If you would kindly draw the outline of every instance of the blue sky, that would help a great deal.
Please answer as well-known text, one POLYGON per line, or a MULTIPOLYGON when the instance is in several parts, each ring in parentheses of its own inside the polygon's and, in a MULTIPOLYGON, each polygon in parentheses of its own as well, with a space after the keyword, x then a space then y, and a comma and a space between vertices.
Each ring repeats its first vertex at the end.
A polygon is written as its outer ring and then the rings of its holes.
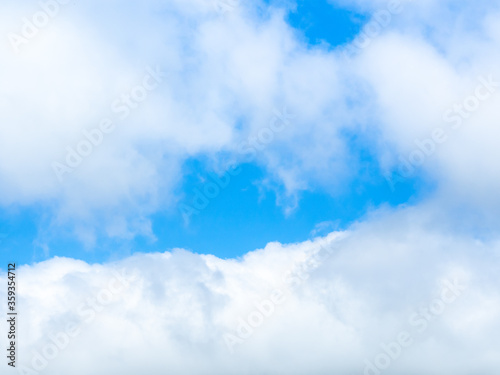
MULTIPOLYGON (((272 188, 263 184, 268 172, 262 165, 256 162, 241 164, 242 173, 232 178, 230 184, 214 199, 210 199, 209 207, 194 215, 188 223, 184 220, 178 207, 164 207, 150 215, 155 239, 139 236, 133 239, 115 240, 100 235, 94 244, 89 246, 74 238, 71 228, 63 226, 55 230, 46 229, 51 215, 50 208, 42 204, 24 206, 2 207, 0 223, 4 256, 22 263, 38 262, 53 256, 71 256, 91 262, 100 262, 124 257, 135 251, 154 252, 179 247, 201 253, 214 254, 222 258, 238 257, 254 249, 263 247, 269 242, 277 241, 285 243, 297 242, 335 230, 343 229, 379 207, 392 207, 419 200, 419 190, 425 191, 425 183, 415 178, 405 179, 393 190, 381 171, 377 161, 360 142, 351 142, 351 148, 361 167, 360 173, 345 183, 341 190, 333 193, 319 186, 297 194, 297 207, 288 213, 279 198, 281 188, 277 182, 272 188)), ((288 11, 287 21, 311 48, 318 47, 331 49, 351 42, 366 22, 366 16, 331 4, 325 1, 300 1, 295 8, 288 11)), ((204 158, 191 158, 185 162, 182 168, 183 179, 177 188, 177 194, 181 197, 178 205, 190 204, 196 188, 203 190, 205 180, 214 172, 204 158)))
MULTIPOLYGON (((403 181, 393 190, 382 174, 366 175, 349 183, 344 192, 333 195, 321 190, 301 193, 298 207, 287 215, 279 204, 274 189, 259 188, 266 173, 255 164, 242 164, 240 174, 231 178, 229 183, 218 196, 210 200, 208 207, 193 215, 188 223, 185 222, 179 207, 167 209, 152 215, 154 233, 157 239, 137 238, 132 241, 100 238, 95 247, 89 248, 72 237, 71 230, 62 228, 55 236, 51 235, 48 240, 50 251, 44 250, 41 242, 37 241, 41 234, 39 228, 44 225, 44 207, 3 210, 1 218, 2 230, 2 246, 6 257, 24 263, 38 262, 53 256, 70 256, 92 262, 101 262, 112 259, 120 259, 133 251, 156 252, 178 247, 189 249, 195 252, 216 255, 224 258, 239 257, 254 249, 263 247, 269 242, 277 241, 285 243, 299 242, 309 238, 326 234, 333 230, 345 229, 354 222, 380 207, 394 207, 406 203, 416 203, 420 197, 416 190, 425 191, 425 184, 416 178, 403 181)), ((203 190, 206 181, 210 181, 215 174, 203 161, 190 160, 184 168, 184 182, 178 189, 185 196, 178 204, 190 204, 195 194, 194 189, 203 190)), ((365 160, 366 166, 372 166, 373 161, 365 160)))

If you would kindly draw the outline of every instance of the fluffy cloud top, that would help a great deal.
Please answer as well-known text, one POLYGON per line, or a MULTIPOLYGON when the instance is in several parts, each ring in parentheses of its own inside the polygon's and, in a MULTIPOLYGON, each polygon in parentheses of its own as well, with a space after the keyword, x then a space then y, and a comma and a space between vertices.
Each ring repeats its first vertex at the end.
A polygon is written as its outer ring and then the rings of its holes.
POLYGON ((135 255, 118 263, 93 265, 71 259, 57 258, 31 266, 23 266, 18 273, 20 299, 18 303, 20 335, 19 373, 82 374, 134 374, 138 372, 188 374, 312 374, 343 373, 372 374, 379 369, 388 374, 469 374, 475 372, 494 374, 499 365, 498 344, 500 301, 498 279, 498 241, 481 242, 464 236, 453 236, 431 215, 422 210, 409 209, 398 212, 387 212, 352 228, 349 232, 333 233, 327 237, 292 245, 272 243, 237 260, 226 260, 180 250, 159 254, 135 255))

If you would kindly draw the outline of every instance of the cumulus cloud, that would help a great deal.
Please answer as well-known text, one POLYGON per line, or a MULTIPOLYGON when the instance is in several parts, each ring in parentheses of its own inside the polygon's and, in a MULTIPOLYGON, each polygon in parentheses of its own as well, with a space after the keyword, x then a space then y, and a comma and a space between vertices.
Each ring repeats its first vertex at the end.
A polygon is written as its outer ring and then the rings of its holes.
POLYGON ((57 258, 19 269, 19 288, 20 365, 24 373, 77 374, 133 374, 143 370, 155 375, 166 371, 178 374, 303 374, 344 373, 373 374, 373 365, 389 374, 495 373, 498 366, 498 343, 492 339, 499 331, 498 257, 500 252, 497 241, 481 241, 452 233, 429 210, 408 209, 395 212, 380 212, 364 223, 355 225, 346 232, 335 232, 326 237, 295 244, 272 243, 237 260, 225 260, 209 255, 199 255, 180 249, 164 253, 135 255, 116 263, 96 265, 65 258, 57 258), (403 335, 405 346, 397 344, 403 335))
POLYGON ((125 4, 110 2, 101 7, 98 17, 94 11, 98 3, 60 4, 46 27, 38 17, 44 8, 24 5, 15 9, 2 4, 2 33, 10 36, 2 47, 3 97, 0 167, 2 182, 2 205, 43 203, 53 209, 60 222, 76 220, 78 225, 110 220, 103 212, 113 208, 114 214, 127 218, 137 216, 145 218, 160 207, 172 205, 176 199, 172 192, 182 178, 181 165, 185 158, 230 151, 238 163, 247 155, 239 149, 240 143, 268 124, 274 115, 273 111, 287 106, 296 114, 301 114, 290 130, 280 136, 276 143, 283 144, 283 153, 301 161, 302 168, 282 164, 277 152, 262 153, 259 158, 287 182, 289 191, 308 185, 296 182, 303 169, 319 175, 327 169, 327 163, 343 157, 343 146, 338 140, 337 127, 332 126, 334 102, 341 101, 338 86, 338 71, 334 56, 322 50, 312 50, 298 40, 294 32, 284 21, 284 11, 269 8, 263 16, 258 16, 254 7, 241 4, 223 17, 209 1, 163 2, 153 1, 125 4), (147 99, 138 104, 133 90, 144 81, 149 67, 158 68, 164 77, 159 86, 147 94, 147 99), (103 121, 112 122, 113 130, 89 154, 87 138, 82 132, 99 129, 103 121), (294 147, 299 139, 318 142, 317 155, 312 155, 308 146, 294 147), (313 161, 321 155, 321 164, 313 161))
MULTIPOLYGON (((375 156, 385 174, 397 171, 400 157, 407 157, 415 148, 415 140, 430 137, 434 128, 447 126, 442 115, 473 93, 479 76, 500 78, 497 64, 498 38, 496 6, 487 0, 470 6, 465 1, 401 2, 401 9, 388 20, 375 15, 390 8, 385 2, 345 1, 336 3, 374 14, 381 24, 363 30, 368 42, 347 60, 343 52, 350 45, 335 47, 311 47, 286 21, 287 9, 259 2, 239 2, 223 15, 211 1, 148 1, 143 2, 61 3, 45 25, 40 4, 2 5, 1 33, 8 36, 0 49, 2 70, 0 148, 1 203, 5 206, 42 204, 54 211, 54 224, 70 223, 88 234, 79 237, 95 237, 94 227, 104 228, 103 232, 126 238, 138 233, 149 235, 148 215, 162 208, 173 206, 179 198, 173 193, 182 180, 182 164, 187 158, 205 155, 219 165, 230 155, 233 164, 247 159, 242 143, 269 125, 274 110, 285 107, 296 116, 291 124, 253 159, 268 171, 268 178, 284 187, 279 191, 296 202, 299 191, 320 188, 334 194, 359 171, 359 150, 352 149, 347 135, 368 136, 364 149, 375 156), (68 157, 86 138, 82 132, 98 128, 103 121, 113 121, 114 130, 60 182, 52 167, 54 162, 66 163, 68 157), (133 90, 143 83, 149 67, 162 70, 163 81, 138 104, 133 90), (125 221, 120 232, 106 223, 113 220, 125 221), (21 44, 12 34, 25 38, 21 44)), ((474 200, 470 188, 489 194, 496 183, 496 131, 498 95, 494 95, 471 116, 464 127, 439 149, 422 168, 448 192, 474 200)))

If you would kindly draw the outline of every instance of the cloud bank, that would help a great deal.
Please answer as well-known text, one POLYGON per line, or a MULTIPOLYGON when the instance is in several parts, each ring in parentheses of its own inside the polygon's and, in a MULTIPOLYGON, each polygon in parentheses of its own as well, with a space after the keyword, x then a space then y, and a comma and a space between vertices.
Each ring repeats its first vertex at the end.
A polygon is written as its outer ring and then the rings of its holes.
POLYGON ((214 256, 194 254, 180 249, 164 253, 135 255, 117 263, 97 265, 60 257, 19 270, 20 296, 19 302, 21 335, 19 340, 21 373, 80 374, 135 374, 139 372, 189 374, 312 374, 343 373, 468 374, 475 372, 494 374, 499 365, 497 336, 499 329, 500 297, 498 291, 498 241, 484 241, 453 235, 432 216, 421 210, 409 209, 397 212, 386 212, 343 232, 335 232, 326 237, 291 245, 272 243, 237 260, 223 260, 214 256))

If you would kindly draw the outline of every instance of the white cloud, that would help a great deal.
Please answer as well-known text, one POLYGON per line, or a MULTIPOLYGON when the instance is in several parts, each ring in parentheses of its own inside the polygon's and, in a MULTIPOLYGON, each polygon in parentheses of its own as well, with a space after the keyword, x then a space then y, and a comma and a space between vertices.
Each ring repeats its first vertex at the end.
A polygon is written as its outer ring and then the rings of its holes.
MULTIPOLYGON (((325 51, 310 51, 298 41, 284 19, 282 11, 272 11, 264 19, 242 4, 229 14, 221 16, 210 1, 163 2, 150 1, 125 4, 109 2, 107 6, 90 2, 64 5, 46 26, 20 46, 17 54, 7 41, 1 50, 2 102, 0 137, 0 175, 2 182, 1 203, 28 205, 41 202, 53 208, 60 222, 75 221, 76 226, 109 219, 100 212, 113 210, 113 215, 145 218, 160 207, 172 205, 176 200, 171 193, 182 177, 180 165, 187 157, 229 151, 238 157, 237 145, 270 122, 274 109, 287 105, 303 116, 281 140, 287 153, 296 160, 303 157, 304 170, 311 170, 320 175, 326 164, 316 164, 307 147, 295 148, 298 139, 307 139, 309 144, 323 138, 325 145, 320 148, 330 161, 343 153, 335 129, 330 127, 330 104, 339 98, 336 63, 325 51), (81 130, 98 128, 103 119, 111 119, 116 128, 61 184, 51 167, 54 161, 64 163, 70 147, 75 149, 84 138, 81 130), (149 93, 148 99, 123 120, 111 108, 113 103, 142 82, 148 66, 159 65, 166 76, 160 87, 149 93), (328 133, 328 138, 317 135, 322 128, 328 133), (101 9, 98 17, 93 10, 97 5, 101 9)), ((39 7, 21 7, 14 9, 3 4, 1 34, 21 33, 25 18, 31 22, 39 7)), ((277 169, 280 176, 289 173, 296 181, 302 171, 279 166, 278 154, 270 149, 268 156, 262 152, 261 159, 272 170, 277 169)), ((289 188, 294 191, 299 184, 290 179, 289 188)))
MULTIPOLYGON (((107 2, 105 7, 93 2, 63 4, 55 17, 15 53, 6 39, 1 49, 2 99, 0 146, 1 203, 28 205, 41 202, 55 211, 56 223, 72 223, 95 237, 94 224, 115 235, 147 234, 148 225, 122 224, 123 232, 106 226, 109 211, 125 220, 138 216, 143 223, 153 211, 176 204, 173 192, 182 177, 181 164, 186 158, 203 154, 217 160, 219 151, 230 152, 234 161, 242 158, 238 145, 268 125, 275 109, 284 106, 296 116, 291 126, 258 154, 256 161, 268 170, 270 178, 284 185, 285 201, 297 201, 297 192, 318 187, 335 193, 358 173, 356 150, 350 150, 341 133, 371 134, 367 145, 385 170, 396 169, 397 155, 411 152, 416 138, 428 136, 430 130, 443 125, 442 115, 454 102, 463 100, 475 87, 478 75, 500 77, 497 65, 498 36, 494 25, 499 13, 487 12, 495 6, 486 2, 477 5, 451 8, 450 1, 405 3, 403 13, 393 16, 390 24, 378 32, 371 44, 347 62, 340 51, 307 47, 283 18, 286 12, 257 3, 251 5, 241 2, 231 11, 222 16, 211 1, 185 1, 107 2), (103 118, 112 118, 117 128, 61 185, 51 167, 53 161, 64 161, 68 147, 76 147, 82 139, 82 129, 96 128, 103 118), (110 108, 113 102, 142 82, 148 66, 159 65, 165 74, 165 81, 123 121, 110 108)), ((489 194, 497 182, 496 107, 499 96, 487 102, 452 141, 447 142, 424 168, 449 192, 467 195, 468 200, 483 199, 474 190, 489 194)), ((39 5, 12 7, 2 3, 2 34, 22 32, 23 16, 30 20, 39 9, 39 5)), ((367 3, 359 1, 357 6, 373 11, 367 3)), ((387 5, 381 2, 376 9, 386 9, 387 5)), ((348 7, 356 2, 343 2, 348 7)))
POLYGON ((333 233, 325 238, 292 245, 272 243, 237 260, 223 260, 212 256, 198 255, 182 250, 161 254, 138 254, 113 264, 91 265, 71 259, 57 258, 31 266, 24 266, 18 271, 19 291, 19 365, 30 366, 35 353, 50 354, 51 336, 65 349, 53 359, 49 359, 42 373, 59 374, 133 374, 143 370, 155 375, 166 371, 178 374, 278 374, 363 373, 366 360, 373 362, 383 351, 380 343, 389 344, 406 331, 413 341, 383 373, 434 374, 442 373, 467 374, 477 371, 493 375, 498 367, 498 342, 493 340, 500 328, 497 317, 500 307, 497 263, 500 252, 497 241, 483 242, 451 233, 427 210, 408 209, 397 212, 385 212, 343 233, 333 233), (236 335, 241 319, 248 321, 250 315, 259 311, 256 305, 270 299, 276 289, 283 293, 283 301, 271 308, 263 306, 270 313, 249 337, 233 347, 234 353, 230 354, 223 337, 228 334, 236 335), (79 334, 69 340, 59 333, 66 331, 68 323, 76 323, 70 332, 79 334), (318 255, 321 243, 331 243, 331 252, 318 255), (459 286, 449 290, 446 280, 459 286), (282 281, 291 272, 293 277, 289 282, 282 281))

